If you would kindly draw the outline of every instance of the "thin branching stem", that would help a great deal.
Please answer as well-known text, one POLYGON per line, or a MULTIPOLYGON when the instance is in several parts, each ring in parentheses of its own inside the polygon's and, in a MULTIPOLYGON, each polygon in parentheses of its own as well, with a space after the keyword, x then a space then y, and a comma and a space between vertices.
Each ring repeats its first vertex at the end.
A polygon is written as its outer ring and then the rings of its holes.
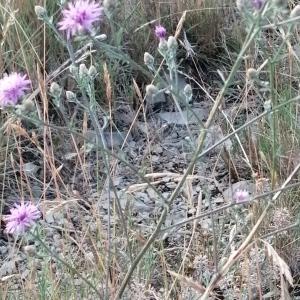
MULTIPOLYGON (((180 192, 188 176, 192 171, 195 165, 199 158, 198 157, 201 152, 203 148, 207 132, 206 130, 201 130, 199 139, 197 147, 184 175, 171 195, 162 213, 155 230, 151 235, 147 242, 139 253, 127 272, 123 280, 120 288, 116 295, 115 299, 121 299, 126 287, 130 280, 138 264, 152 244, 156 239, 160 232, 160 230, 164 223, 167 216, 169 210, 172 204, 180 192)), ((253 25, 246 38, 244 45, 241 50, 238 57, 233 66, 228 78, 225 83, 222 89, 218 95, 205 125, 205 128, 208 129, 211 125, 215 117, 219 107, 223 101, 224 96, 228 88, 232 82, 238 70, 243 58, 259 30, 253 25)))

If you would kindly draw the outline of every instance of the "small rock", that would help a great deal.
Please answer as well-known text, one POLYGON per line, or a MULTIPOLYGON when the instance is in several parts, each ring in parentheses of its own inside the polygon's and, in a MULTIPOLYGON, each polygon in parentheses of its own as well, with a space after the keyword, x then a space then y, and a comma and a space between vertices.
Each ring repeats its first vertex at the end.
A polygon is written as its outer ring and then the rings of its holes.
POLYGON ((74 279, 74 284, 75 286, 79 286, 82 285, 82 280, 80 279, 74 279))
POLYGON ((163 148, 159 145, 155 145, 152 149, 152 152, 157 154, 161 154, 163 152, 163 148))
POLYGON ((3 255, 7 253, 8 252, 8 248, 4 246, 1 246, 0 249, 0 254, 3 255))
POLYGON ((45 221, 49 224, 55 223, 53 222, 55 221, 54 218, 53 213, 52 212, 48 212, 45 217, 45 221))
POLYGON ((30 162, 23 164, 23 170, 26 174, 27 175, 31 176, 35 176, 40 167, 31 162, 30 162))
POLYGON ((151 157, 151 161, 154 162, 159 162, 160 161, 160 157, 156 155, 152 155, 151 157))
POLYGON ((15 272, 16 272, 16 265, 14 260, 9 260, 11 261, 7 261, 3 262, 1 267, 0 268, 0 277, 2 277, 6 275, 10 275, 15 272))
POLYGON ((188 110, 183 110, 182 113, 178 112, 163 112, 158 114, 160 118, 170 124, 182 125, 189 124, 198 124, 200 120, 201 121, 205 120, 207 118, 208 114, 208 110, 206 109, 202 109, 196 108, 198 109, 192 109, 192 111, 188 110))
POLYGON ((218 197, 214 199, 213 198, 213 202, 216 204, 219 204, 224 203, 224 199, 222 197, 218 197))
POLYGON ((95 259, 93 254, 90 250, 90 252, 86 252, 85 255, 84 254, 86 261, 87 259, 87 262, 93 265, 94 265, 95 259))
POLYGON ((174 182, 170 182, 166 183, 166 186, 171 189, 173 189, 177 187, 177 184, 174 182))

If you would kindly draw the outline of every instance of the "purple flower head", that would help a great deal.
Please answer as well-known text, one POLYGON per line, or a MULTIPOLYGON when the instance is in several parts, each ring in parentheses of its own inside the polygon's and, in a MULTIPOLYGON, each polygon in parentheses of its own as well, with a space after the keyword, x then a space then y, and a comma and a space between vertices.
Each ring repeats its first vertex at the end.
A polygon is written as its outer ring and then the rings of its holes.
POLYGON ((103 14, 103 9, 99 4, 94 1, 86 0, 78 0, 73 2, 69 2, 68 7, 62 11, 63 19, 58 23, 60 31, 66 31, 67 38, 69 39, 73 36, 80 33, 85 32, 91 32, 94 23, 100 20, 103 14))
POLYGON ((162 25, 157 25, 155 28, 155 34, 157 38, 161 39, 165 39, 167 34, 167 32, 165 28, 166 27, 160 26, 162 25))
POLYGON ((239 189, 235 191, 234 196, 234 200, 236 203, 240 203, 249 201, 250 200, 250 196, 248 191, 246 190, 241 190, 239 189))
POLYGON ((12 73, 12 74, 4 76, 0 81, 0 105, 1 107, 5 107, 9 105, 16 105, 19 101, 20 99, 30 87, 31 81, 27 79, 27 75, 22 75, 18 73, 12 73))
POLYGON ((28 203, 24 204, 15 204, 15 207, 10 210, 10 215, 4 217, 4 219, 7 223, 6 226, 6 230, 8 233, 15 234, 21 234, 23 233, 34 224, 36 220, 37 220, 41 217, 41 213, 35 205, 28 203))
POLYGON ((252 4, 252 5, 256 10, 260 10, 264 4, 264 0, 251 0, 252 4))

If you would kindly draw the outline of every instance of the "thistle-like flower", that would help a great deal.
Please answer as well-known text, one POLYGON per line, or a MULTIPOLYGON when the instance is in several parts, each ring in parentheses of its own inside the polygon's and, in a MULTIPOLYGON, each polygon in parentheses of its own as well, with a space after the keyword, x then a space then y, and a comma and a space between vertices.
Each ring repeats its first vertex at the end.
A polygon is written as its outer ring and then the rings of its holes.
POLYGON ((155 28, 155 33, 156 37, 160 39, 161 41, 161 39, 165 39, 167 34, 166 28, 160 25, 157 25, 155 28))
POLYGON ((264 0, 252 0, 251 3, 252 1, 252 5, 256 10, 260 10, 264 4, 264 0))
POLYGON ((26 91, 30 89, 30 87, 31 81, 27 79, 27 75, 22 75, 18 73, 12 73, 12 74, 4 76, 0 81, 0 105, 1 107, 5 107, 11 105, 16 105, 19 101, 25 94, 26 91))
POLYGON ((250 196, 248 191, 247 190, 243 190, 237 189, 235 192, 233 197, 235 202, 238 203, 246 202, 250 200, 250 196))
POLYGON ((62 11, 63 19, 58 23, 60 31, 65 31, 68 39, 77 34, 86 33, 86 32, 91 33, 94 23, 100 21, 103 14, 103 9, 100 4, 95 1, 85 0, 78 0, 73 2, 69 2, 68 7, 62 11))
POLYGON ((15 234, 21 234, 23 233, 32 226, 33 226, 36 221, 41 217, 41 213, 40 212, 36 206, 30 203, 27 203, 23 204, 15 204, 15 207, 10 210, 10 215, 4 217, 4 219, 7 223, 6 226, 6 230, 8 233, 15 234))

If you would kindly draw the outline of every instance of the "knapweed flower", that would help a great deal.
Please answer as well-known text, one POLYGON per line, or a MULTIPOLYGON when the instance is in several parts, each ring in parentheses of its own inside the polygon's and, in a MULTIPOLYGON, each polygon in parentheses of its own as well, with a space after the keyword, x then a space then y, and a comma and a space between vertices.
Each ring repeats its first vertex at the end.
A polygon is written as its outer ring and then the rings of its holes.
POLYGON ((86 32, 91 32, 94 23, 100 20, 103 14, 103 9, 99 4, 94 1, 86 0, 77 0, 69 3, 67 8, 62 11, 63 19, 58 23, 60 31, 65 31, 68 39, 77 34, 80 34, 86 32))
POLYGON ((8 233, 15 234, 21 234, 23 233, 32 226, 33 226, 36 221, 41 217, 41 213, 40 212, 36 206, 30 203, 27 203, 23 204, 15 204, 15 207, 10 210, 10 215, 4 217, 4 221, 7 222, 6 225, 6 230, 8 233))
POLYGON ((238 203, 246 202, 250 200, 250 196, 248 191, 247 190, 243 190, 237 189, 239 190, 236 190, 233 197, 235 202, 238 203))
POLYGON ((260 10, 262 7, 264 3, 264 0, 251 0, 252 4, 252 5, 256 10, 260 10))
POLYGON ((160 26, 162 25, 157 25, 155 28, 155 34, 157 38, 161 39, 165 39, 167 34, 167 32, 165 28, 166 27, 160 26))
POLYGON ((22 75, 18 73, 13 73, 9 75, 5 75, 0 81, 0 105, 1 107, 5 107, 11 105, 16 105, 19 101, 24 95, 27 90, 29 90, 31 82, 32 81, 28 80, 26 75, 22 75))

